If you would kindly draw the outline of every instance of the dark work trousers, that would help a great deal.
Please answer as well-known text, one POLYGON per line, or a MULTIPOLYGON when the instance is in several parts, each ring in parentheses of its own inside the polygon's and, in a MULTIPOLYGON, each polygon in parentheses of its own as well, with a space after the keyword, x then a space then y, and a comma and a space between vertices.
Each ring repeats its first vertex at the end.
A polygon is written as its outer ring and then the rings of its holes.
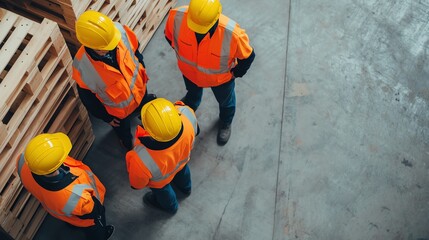
MULTIPOLYGON (((215 87, 210 87, 219 105, 219 118, 222 122, 227 124, 231 124, 234 116, 236 107, 235 84, 235 80, 234 78, 229 81, 225 83, 215 87)), ((184 76, 183 76, 187 92, 186 96, 181 100, 195 111, 196 111, 201 102, 202 97, 203 93, 203 88, 199 87, 184 76)))
POLYGON ((147 89, 145 95, 143 98, 139 106, 129 115, 125 118, 124 119, 120 119, 120 123, 118 127, 114 127, 112 126, 115 132, 127 150, 131 150, 133 147, 133 138, 131 130, 131 120, 135 117, 139 116, 143 105, 152 100, 155 99, 153 94, 148 94, 148 93, 147 89))
MULTIPOLYGON (((170 212, 175 213, 178 208, 178 203, 176 195, 171 185, 168 184, 162 188, 151 188, 154 195, 155 199, 161 206, 161 207, 170 212)), ((172 181, 179 190, 183 192, 190 192, 192 183, 191 182, 191 175, 190 170, 187 164, 186 164, 183 169, 178 172, 175 176, 172 181)))

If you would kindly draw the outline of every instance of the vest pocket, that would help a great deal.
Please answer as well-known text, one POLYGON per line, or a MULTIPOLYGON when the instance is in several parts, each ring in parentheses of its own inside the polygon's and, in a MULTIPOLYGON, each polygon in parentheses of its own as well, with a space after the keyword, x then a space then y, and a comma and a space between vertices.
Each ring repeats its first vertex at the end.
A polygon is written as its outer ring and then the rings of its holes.
POLYGON ((212 68, 222 70, 223 73, 228 72, 228 66, 229 56, 225 55, 224 56, 220 55, 217 53, 211 52, 210 57, 210 62, 212 66, 211 66, 212 68))
POLYGON ((106 88, 106 93, 110 98, 110 99, 116 103, 118 103, 127 100, 128 96, 130 95, 130 91, 129 86, 125 86, 126 82, 125 80, 121 80, 123 81, 118 81, 115 83, 106 88))
POLYGON ((190 61, 193 61, 193 58, 194 48, 191 43, 188 43, 180 39, 178 45, 179 55, 190 61))

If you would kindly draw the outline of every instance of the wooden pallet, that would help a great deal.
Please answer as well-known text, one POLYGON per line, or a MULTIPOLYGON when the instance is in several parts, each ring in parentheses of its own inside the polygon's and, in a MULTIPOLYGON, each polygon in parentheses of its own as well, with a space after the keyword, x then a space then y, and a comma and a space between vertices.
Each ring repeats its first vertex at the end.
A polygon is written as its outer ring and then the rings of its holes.
POLYGON ((140 46, 139 50, 142 52, 159 26, 164 18, 168 13, 171 8, 177 4, 177 0, 161 0, 157 1, 151 1, 151 3, 146 10, 147 16, 140 21, 137 25, 134 30, 140 42, 140 46))
MULTIPOLYGON (((63 97, 58 106, 57 110, 45 126, 39 126, 31 129, 23 142, 27 142, 35 135, 48 129, 50 129, 46 132, 63 132, 70 136, 73 147, 70 156, 79 159, 83 159, 95 139, 92 130, 90 120, 85 109, 78 98, 76 87, 71 81, 70 86, 65 92, 61 93, 63 97), (72 108, 66 107, 71 105, 72 108)), ((37 230, 41 222, 29 222, 31 216, 43 219, 39 212, 43 210, 38 210, 38 205, 34 206, 33 202, 35 200, 22 186, 16 172, 12 171, 7 180, 8 184, 4 187, 0 209, 7 209, 9 212, 5 216, 2 227, 9 232, 12 237, 19 240, 19 236, 26 237, 22 239, 31 239, 35 232, 27 229, 33 229, 37 230), (27 212, 21 215, 22 210, 27 212), (22 231, 14 231, 19 228, 22 231)), ((13 155, 18 156, 23 152, 24 146, 16 150, 13 155)), ((40 117, 40 122, 47 122, 45 118, 40 117)), ((1 176, 7 176, 2 171, 1 176)))
MULTIPOLYGON (((56 112, 50 115, 53 115, 48 122, 46 116, 50 110, 46 109, 36 121, 47 122, 46 126, 36 126, 30 129, 21 142, 27 142, 35 135, 41 132, 64 132, 69 136, 72 142, 73 146, 70 156, 79 159, 83 159, 92 144, 94 140, 91 124, 88 114, 78 98, 76 87, 74 83, 70 82, 70 87, 66 88, 66 92, 60 93, 63 97, 61 102, 57 103, 58 107, 56 112)), ((0 205, 0 209, 5 209, 10 211, 0 219, 4 219, 1 225, 13 238, 18 239, 31 239, 40 225, 44 217, 39 208, 32 203, 34 199, 22 186, 16 172, 14 170, 15 159, 7 166, 13 166, 4 168, 0 174, 1 180, 7 182, 3 188, 0 205), (21 214, 24 210, 26 214, 21 214), (20 232, 15 230, 20 228, 20 232), (29 221, 31 216, 33 220, 29 221), (40 219, 35 222, 34 219, 40 219)), ((24 144, 12 152, 14 156, 19 157, 24 149, 24 144)))
POLYGON ((37 116, 37 109, 43 105, 44 95, 58 84, 56 80, 65 71, 66 67, 72 60, 62 37, 57 26, 54 22, 47 20, 38 25, 32 24, 26 20, 22 20, 10 12, 0 9, 0 17, 2 20, 0 24, 3 33, 0 37, 3 43, 0 51, 8 53, 0 59, 2 75, 5 78, 0 79, 0 84, 1 90, 0 101, 2 104, 0 108, 0 117, 2 120, 0 127, 3 138, 0 144, 0 150, 3 150, 6 146, 11 147, 16 144, 20 133, 24 132, 31 122, 31 117, 37 116), (19 28, 24 25, 28 25, 31 27, 19 28), (33 111, 33 115, 28 114, 33 111))
POLYGON ((135 32, 140 43, 140 51, 142 51, 153 35, 155 31, 170 8, 176 4, 177 0, 159 0, 155 1, 151 0, 22 0, 18 1, 14 0, 3 0, 3 5, 8 9, 26 17, 34 21, 40 22, 43 18, 47 18, 57 22, 72 54, 74 55, 81 45, 76 37, 75 30, 75 22, 80 15, 85 11, 90 9, 101 12, 108 16, 113 20, 128 26, 135 32))
POLYGON ((26 144, 36 135, 45 132, 56 132, 61 131, 72 136, 71 141, 74 146, 70 155, 78 159, 83 159, 93 142, 94 138, 88 114, 79 99, 76 84, 71 78, 72 72, 72 59, 64 40, 56 23, 46 19, 42 20, 40 24, 0 8, 0 51, 2 55, 0 62, 0 103, 0 116, 2 120, 0 126, 0 232, 9 234, 13 239, 32 239, 43 220, 46 213, 37 200, 23 188, 15 169, 17 160, 24 150, 26 144), (70 102, 73 108, 62 108, 70 102))

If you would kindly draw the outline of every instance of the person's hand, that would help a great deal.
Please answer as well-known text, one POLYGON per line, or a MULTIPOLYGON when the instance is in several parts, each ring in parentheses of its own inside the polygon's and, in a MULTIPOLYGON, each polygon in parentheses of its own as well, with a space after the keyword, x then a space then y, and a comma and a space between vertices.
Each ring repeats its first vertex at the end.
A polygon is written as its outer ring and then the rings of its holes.
POLYGON ((120 120, 119 120, 115 118, 110 122, 109 121, 109 125, 113 126, 114 127, 119 127, 120 125, 120 120))
POLYGON ((234 74, 234 68, 230 70, 230 74, 231 73, 233 78, 236 78, 234 74))

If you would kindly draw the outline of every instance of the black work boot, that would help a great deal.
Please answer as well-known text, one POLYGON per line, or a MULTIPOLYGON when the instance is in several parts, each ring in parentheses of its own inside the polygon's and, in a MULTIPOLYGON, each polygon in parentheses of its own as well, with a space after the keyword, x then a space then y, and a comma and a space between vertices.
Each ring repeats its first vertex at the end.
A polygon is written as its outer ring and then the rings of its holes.
POLYGON ((105 226, 105 229, 106 239, 108 239, 113 235, 115 228, 113 225, 109 225, 105 226))
POLYGON ((221 121, 220 120, 218 131, 217 137, 217 141, 218 145, 222 146, 226 144, 228 141, 230 137, 231 133, 231 123, 225 123, 221 121))

